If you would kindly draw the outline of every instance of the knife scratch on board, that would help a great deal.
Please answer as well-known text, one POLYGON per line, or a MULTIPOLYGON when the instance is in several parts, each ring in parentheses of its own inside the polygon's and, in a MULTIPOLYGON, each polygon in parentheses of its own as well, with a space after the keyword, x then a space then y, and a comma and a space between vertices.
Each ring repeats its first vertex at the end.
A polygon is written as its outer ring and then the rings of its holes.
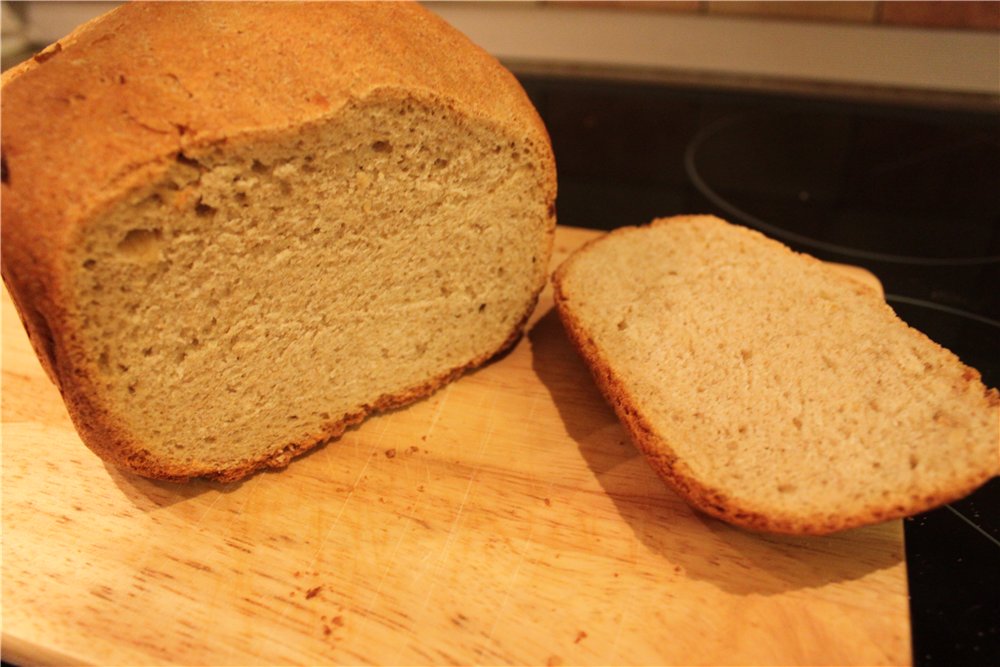
POLYGON ((428 586, 427 591, 422 602, 418 616, 422 616, 425 612, 438 581, 437 575, 448 558, 463 518, 463 512, 475 480, 480 469, 482 456, 487 444, 492 440, 495 428, 495 418, 496 396, 492 396, 491 400, 486 429, 479 441, 479 445, 468 481, 454 518, 448 531, 448 535, 437 560, 432 579, 428 586))
POLYGON ((225 494, 220 491, 216 491, 216 496, 208 505, 205 510, 198 519, 195 520, 191 527, 195 528, 202 524, 205 519, 219 502, 225 494))
POLYGON ((511 592, 514 588, 517 581, 528 550, 532 548, 533 544, 531 541, 535 530, 535 521, 530 522, 527 536, 522 541, 523 547, 520 551, 517 562, 510 579, 506 587, 503 598, 495 616, 494 621, 486 638, 486 642, 479 650, 478 655, 481 657, 487 646, 491 641, 501 618, 505 612, 511 592))
POLYGON ((405 520, 400 535, 387 559, 387 563, 379 579, 379 582, 368 604, 364 606, 364 613, 362 619, 362 624, 358 631, 358 636, 364 636, 364 630, 370 621, 370 613, 377 601, 390 571, 397 570, 396 557, 399 548, 413 523, 405 520))
POLYGON ((429 438, 433 432, 450 394, 453 384, 448 384, 441 393, 440 401, 436 407, 427 430, 422 439, 425 440, 429 438))

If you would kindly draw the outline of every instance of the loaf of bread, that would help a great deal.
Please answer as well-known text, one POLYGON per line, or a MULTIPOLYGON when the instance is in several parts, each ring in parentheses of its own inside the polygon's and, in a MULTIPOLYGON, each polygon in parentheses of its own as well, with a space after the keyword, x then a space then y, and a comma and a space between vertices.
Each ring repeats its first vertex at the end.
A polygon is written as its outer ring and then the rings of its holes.
POLYGON ((567 332, 592 371, 598 385, 653 468, 692 506, 736 525, 769 532, 820 534, 920 512, 969 493, 1000 471, 998 391, 984 387, 977 372, 963 365, 956 357, 898 319, 877 291, 759 234, 705 215, 655 220, 650 226, 619 229, 580 249, 559 267, 553 278, 557 308, 567 332))
POLYGON ((543 285, 555 222, 555 167, 547 133, 520 85, 499 63, 418 3, 128 3, 81 28, 3 76, 2 274, 42 363, 58 386, 83 441, 102 457, 144 476, 178 480, 201 476, 229 481, 267 467, 278 467, 372 413, 416 400, 515 343, 543 285))

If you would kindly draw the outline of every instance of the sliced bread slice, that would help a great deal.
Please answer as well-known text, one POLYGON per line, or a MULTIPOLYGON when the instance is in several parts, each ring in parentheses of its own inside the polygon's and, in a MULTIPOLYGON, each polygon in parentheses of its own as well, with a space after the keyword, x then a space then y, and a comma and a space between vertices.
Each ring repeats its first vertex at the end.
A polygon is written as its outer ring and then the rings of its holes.
POLYGON ((590 367, 599 386, 654 469, 692 506, 734 524, 761 531, 820 534, 917 513, 968 494, 1000 471, 998 392, 983 386, 978 372, 962 364, 958 358, 900 320, 877 292, 809 256, 798 254, 761 234, 707 215, 655 220, 650 226, 619 229, 581 248, 558 268, 553 278, 557 308, 568 334, 590 367))

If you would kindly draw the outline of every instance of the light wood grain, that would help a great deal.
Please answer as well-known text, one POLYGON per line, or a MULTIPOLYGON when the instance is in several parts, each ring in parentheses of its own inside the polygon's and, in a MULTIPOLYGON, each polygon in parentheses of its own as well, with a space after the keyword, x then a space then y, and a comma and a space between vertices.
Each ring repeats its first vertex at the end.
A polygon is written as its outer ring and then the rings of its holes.
MULTIPOLYGON (((14 662, 127 664, 452 663, 523 664, 898 664, 910 662, 906 580, 900 521, 819 539, 753 535, 694 513, 658 480, 634 449, 566 340, 546 291, 527 333, 512 352, 413 406, 374 418, 281 472, 260 474, 238 485, 155 483, 107 467, 79 442, 57 394, 34 357, 5 291, 3 307, 3 658, 14 662)), ((595 233, 560 228, 554 262, 595 233)))

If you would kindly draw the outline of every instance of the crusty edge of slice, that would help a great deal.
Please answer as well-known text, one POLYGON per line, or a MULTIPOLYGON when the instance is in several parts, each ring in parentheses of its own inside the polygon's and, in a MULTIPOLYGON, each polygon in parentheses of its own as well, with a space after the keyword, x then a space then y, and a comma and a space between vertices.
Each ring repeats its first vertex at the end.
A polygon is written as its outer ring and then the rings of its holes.
MULTIPOLYGON (((562 282, 574 261, 610 236, 638 232, 647 226, 627 226, 619 228, 587 242, 571 254, 552 274, 553 296, 557 312, 569 339, 590 370, 599 389, 650 466, 679 495, 694 508, 731 524, 757 531, 798 535, 822 535, 915 514, 964 497, 1000 472, 1000 457, 994 471, 971 477, 961 487, 911 499, 911 504, 874 507, 853 515, 819 515, 806 519, 794 516, 767 515, 741 507, 724 492, 702 483, 666 440, 656 433, 621 380, 572 310, 562 282)), ((677 216, 654 220, 649 226, 678 223, 707 216, 677 216)), ((1000 403, 1000 393, 995 389, 985 388, 987 401, 995 408, 1000 403)), ((964 365, 968 382, 976 381, 980 376, 978 372, 964 365)), ((791 254, 817 260, 782 246, 791 254)), ((858 287, 851 278, 837 277, 858 287)))

